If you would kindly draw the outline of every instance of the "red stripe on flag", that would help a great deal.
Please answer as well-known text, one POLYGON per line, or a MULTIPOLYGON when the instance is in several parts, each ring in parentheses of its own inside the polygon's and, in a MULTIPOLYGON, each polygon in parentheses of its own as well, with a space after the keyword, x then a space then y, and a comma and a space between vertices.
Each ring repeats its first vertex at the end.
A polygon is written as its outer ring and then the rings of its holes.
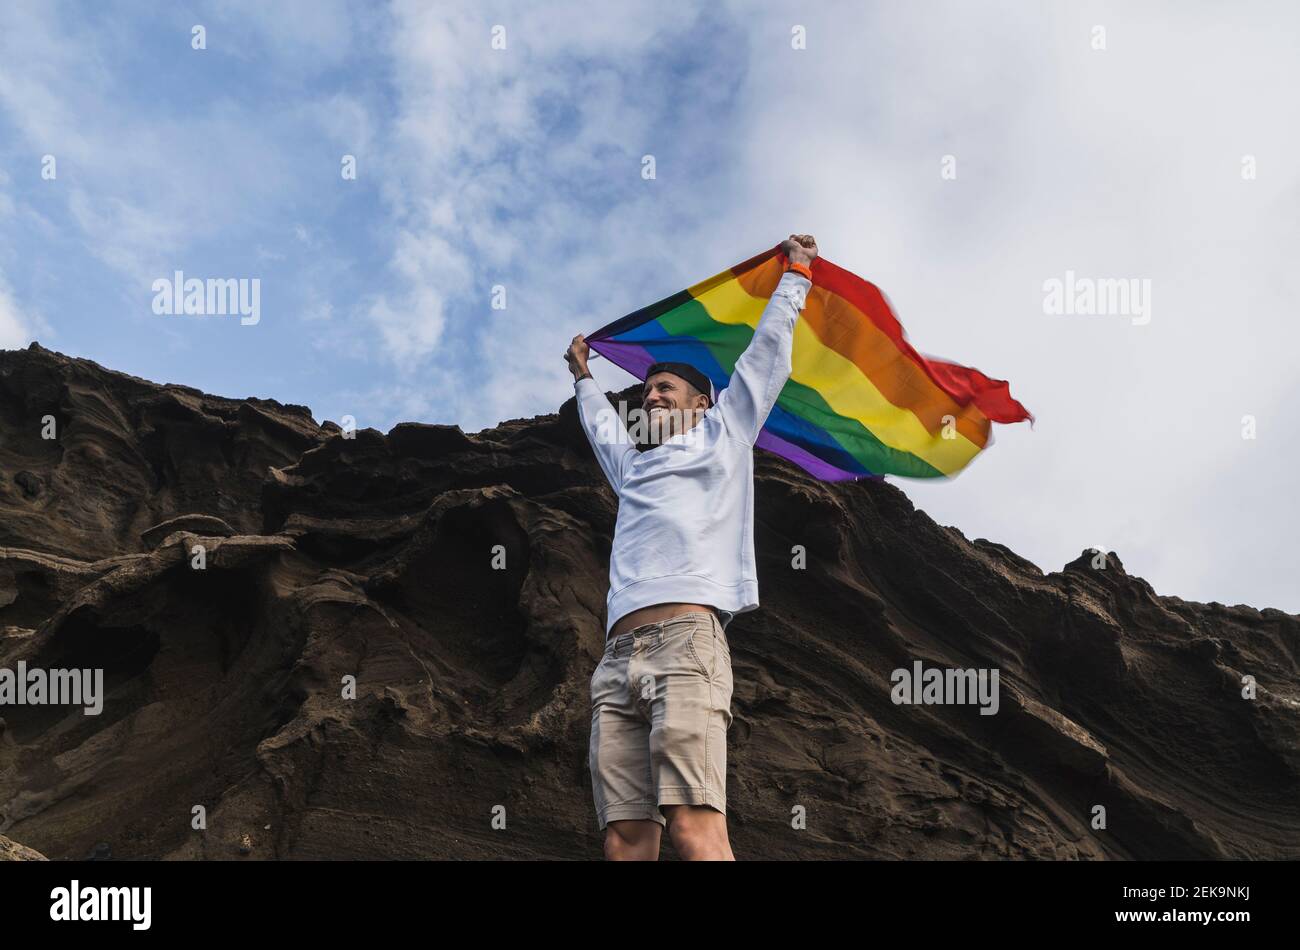
POLYGON ((975 404, 992 422, 1011 423, 1035 419, 1010 393, 1008 381, 991 379, 977 369, 946 361, 930 359, 918 353, 904 337, 903 329, 883 293, 873 284, 820 257, 812 263, 814 289, 822 288, 845 299, 868 317, 894 344, 899 350, 919 365, 935 383, 961 405, 975 404))

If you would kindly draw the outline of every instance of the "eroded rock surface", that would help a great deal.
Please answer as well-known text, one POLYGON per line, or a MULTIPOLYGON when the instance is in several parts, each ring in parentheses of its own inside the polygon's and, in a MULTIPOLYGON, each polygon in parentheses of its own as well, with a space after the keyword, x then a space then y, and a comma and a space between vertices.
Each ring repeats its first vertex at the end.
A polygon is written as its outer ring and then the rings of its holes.
MULTIPOLYGON (((0 353, 0 666, 104 670, 104 711, 89 717, 78 707, 0 705, 0 831, 53 859, 80 858, 108 846, 114 858, 599 858, 601 851, 587 769, 590 677, 602 647, 608 556, 617 507, 567 401, 558 413, 466 435, 457 426, 414 424, 345 434, 301 408, 147 382, 36 347, 0 353), (490 825, 502 805, 508 829, 490 825)), ((890 483, 823 484, 761 449, 756 456, 758 554, 762 608, 729 626, 735 678, 727 792, 733 846, 739 858, 1300 858, 1300 618, 1275 610, 1192 603, 1156 594, 1112 555, 1099 571, 1090 552, 1048 575, 1002 546, 937 525, 890 483), (928 667, 998 668, 1000 711, 983 717, 976 706, 895 705, 890 673, 920 661, 928 667), (806 569, 791 568, 793 544, 807 549, 806 569), (1256 699, 1241 697, 1244 675, 1256 677, 1256 699), (1106 809, 1106 829, 1091 827, 1096 806, 1106 809)))

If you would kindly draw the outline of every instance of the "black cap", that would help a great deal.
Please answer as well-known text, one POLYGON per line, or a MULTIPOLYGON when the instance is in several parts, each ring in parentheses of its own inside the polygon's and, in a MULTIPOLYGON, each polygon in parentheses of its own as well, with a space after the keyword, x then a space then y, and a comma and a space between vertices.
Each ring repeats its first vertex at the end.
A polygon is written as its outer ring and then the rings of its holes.
POLYGON ((648 369, 645 377, 646 381, 653 375, 660 372, 668 372, 683 378, 694 386, 708 398, 710 407, 715 403, 715 393, 712 382, 707 375, 689 364, 679 362, 665 361, 653 363, 648 369))

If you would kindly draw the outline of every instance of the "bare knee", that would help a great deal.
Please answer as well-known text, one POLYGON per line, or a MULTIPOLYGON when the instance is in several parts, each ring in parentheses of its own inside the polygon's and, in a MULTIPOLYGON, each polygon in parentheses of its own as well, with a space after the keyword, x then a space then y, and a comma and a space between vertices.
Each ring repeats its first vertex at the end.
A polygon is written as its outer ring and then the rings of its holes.
POLYGON ((650 820, 620 820, 608 823, 604 843, 604 855, 607 860, 657 860, 660 846, 661 827, 657 822, 650 820))
POLYGON ((670 813, 665 806, 670 836, 675 850, 683 860, 735 860, 728 839, 725 815, 710 806, 680 805, 673 807, 670 813))

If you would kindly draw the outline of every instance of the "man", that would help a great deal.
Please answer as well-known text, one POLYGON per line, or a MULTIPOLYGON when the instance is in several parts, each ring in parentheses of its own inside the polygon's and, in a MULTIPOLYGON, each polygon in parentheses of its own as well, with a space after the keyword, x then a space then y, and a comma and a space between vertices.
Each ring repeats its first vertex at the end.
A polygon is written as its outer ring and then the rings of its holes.
POLYGON ((725 389, 713 400, 711 380, 687 363, 655 363, 646 374, 641 411, 651 447, 641 453, 587 367, 589 348, 579 334, 565 355, 574 375, 578 415, 619 504, 611 555, 605 652, 592 678, 592 727, 589 758, 596 807, 607 859, 657 860, 664 825, 678 854, 686 860, 734 860, 725 827, 726 733, 731 723, 732 670, 725 628, 736 614, 758 608, 758 593, 753 541, 753 446, 791 371, 793 329, 811 288, 811 265, 819 252, 812 235, 793 235, 781 245, 788 265, 725 389))

